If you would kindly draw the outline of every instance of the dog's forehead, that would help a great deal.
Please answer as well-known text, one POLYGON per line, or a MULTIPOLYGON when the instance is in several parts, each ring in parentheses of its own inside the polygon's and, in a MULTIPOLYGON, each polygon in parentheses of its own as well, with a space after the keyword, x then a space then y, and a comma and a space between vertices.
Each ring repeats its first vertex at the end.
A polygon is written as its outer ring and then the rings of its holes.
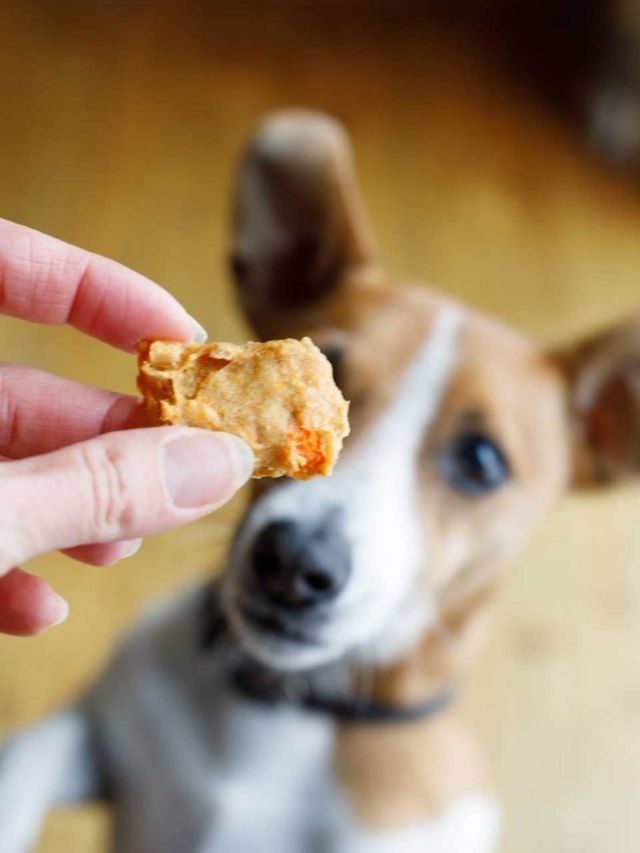
POLYGON ((430 337, 436 334, 443 315, 455 313, 457 317, 456 357, 452 373, 460 374, 463 382, 470 382, 485 394, 490 394, 492 384, 507 383, 516 395, 536 385, 542 387, 550 382, 557 384, 558 376, 534 342, 505 323, 460 303, 433 289, 417 285, 381 286, 364 280, 342 292, 328 307, 326 317, 330 328, 346 332, 346 339, 357 352, 351 362, 354 369, 366 373, 368 382, 399 381, 414 361, 419 360, 430 337), (519 380, 524 376, 528 377, 524 387, 519 380))

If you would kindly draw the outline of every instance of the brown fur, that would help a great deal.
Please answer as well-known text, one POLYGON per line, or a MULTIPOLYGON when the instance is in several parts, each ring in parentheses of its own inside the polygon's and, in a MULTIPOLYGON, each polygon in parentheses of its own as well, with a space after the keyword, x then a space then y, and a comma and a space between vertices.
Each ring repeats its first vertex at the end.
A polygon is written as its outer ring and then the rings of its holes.
POLYGON ((454 712, 445 712, 433 720, 405 724, 401 726, 375 725, 344 725, 339 728, 336 747, 336 766, 343 786, 349 793, 351 803, 363 824, 374 830, 391 829, 436 816, 457 798, 466 794, 488 792, 491 786, 477 743, 454 712))

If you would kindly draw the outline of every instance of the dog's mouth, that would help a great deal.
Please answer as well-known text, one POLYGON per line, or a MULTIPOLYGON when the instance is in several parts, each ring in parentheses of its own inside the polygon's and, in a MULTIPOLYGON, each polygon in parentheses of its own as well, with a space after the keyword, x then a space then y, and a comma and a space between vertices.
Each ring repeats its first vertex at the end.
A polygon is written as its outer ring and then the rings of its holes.
POLYGON ((312 631, 297 624, 284 614, 265 609, 255 603, 246 603, 238 609, 239 615, 250 628, 254 631, 271 638, 278 639, 305 646, 321 646, 321 641, 312 631))
POLYGON ((241 647, 253 658, 276 669, 289 671, 308 669, 336 658, 338 650, 326 639, 326 625, 318 621, 309 619, 301 614, 281 612, 251 597, 246 598, 235 595, 223 587, 222 605, 226 621, 241 647))

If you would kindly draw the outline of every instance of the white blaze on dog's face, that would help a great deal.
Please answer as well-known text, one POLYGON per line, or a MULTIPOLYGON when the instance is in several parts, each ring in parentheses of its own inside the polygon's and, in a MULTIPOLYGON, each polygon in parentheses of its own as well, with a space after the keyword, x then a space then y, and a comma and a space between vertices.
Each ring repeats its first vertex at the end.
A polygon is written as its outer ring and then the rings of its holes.
POLYGON ((235 541, 223 581, 223 599, 231 625, 251 653, 280 668, 307 668, 348 656, 378 664, 398 662, 439 632, 444 616, 456 613, 461 648, 477 601, 495 586, 501 566, 526 540, 546 510, 572 481, 581 485, 619 479, 640 469, 640 322, 634 321, 561 352, 547 353, 508 327, 426 288, 391 286, 381 270, 355 182, 348 141, 340 126, 323 115, 285 112, 266 122, 254 138, 241 165, 234 221, 233 266, 242 307, 261 339, 309 335, 327 354, 350 408, 351 432, 333 476, 300 483, 260 484, 235 541))

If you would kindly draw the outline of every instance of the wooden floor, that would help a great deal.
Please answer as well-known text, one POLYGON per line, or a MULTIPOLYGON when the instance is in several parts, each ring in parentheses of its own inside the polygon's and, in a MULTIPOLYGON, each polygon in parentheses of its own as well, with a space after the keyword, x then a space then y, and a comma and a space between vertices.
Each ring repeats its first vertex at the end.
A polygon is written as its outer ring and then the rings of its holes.
MULTIPOLYGON (((294 104, 327 109, 345 120, 355 139, 362 182, 390 269, 403 276, 425 278, 551 342, 626 313, 640 303, 640 201, 635 187, 607 171, 536 98, 500 73, 477 45, 411 13, 374 11, 372 4, 299 3, 295 9, 261 3, 92 4, 23 2, 0 4, 0 213, 118 259, 162 282, 202 321, 214 338, 242 339, 245 333, 228 292, 224 266, 229 184, 235 157, 251 126, 269 109, 294 104)), ((493 641, 467 692, 468 715, 487 745, 506 809, 505 853, 637 853, 637 801, 640 785, 640 491, 628 489, 622 494, 568 499, 554 515, 506 582, 493 641)), ((95 570, 55 556, 39 560, 35 567, 69 597, 73 608, 69 623, 44 638, 32 641, 0 639, 0 723, 3 730, 35 718, 64 701, 94 675, 119 633, 146 603, 213 569, 241 504, 189 528, 149 540, 138 556, 111 570, 95 570)), ((0 321, 0 359, 27 361, 76 379, 127 391, 133 388, 133 360, 66 330, 48 330, 0 321)), ((51 817, 40 849, 46 853, 105 850, 107 818, 96 808, 51 817)))

